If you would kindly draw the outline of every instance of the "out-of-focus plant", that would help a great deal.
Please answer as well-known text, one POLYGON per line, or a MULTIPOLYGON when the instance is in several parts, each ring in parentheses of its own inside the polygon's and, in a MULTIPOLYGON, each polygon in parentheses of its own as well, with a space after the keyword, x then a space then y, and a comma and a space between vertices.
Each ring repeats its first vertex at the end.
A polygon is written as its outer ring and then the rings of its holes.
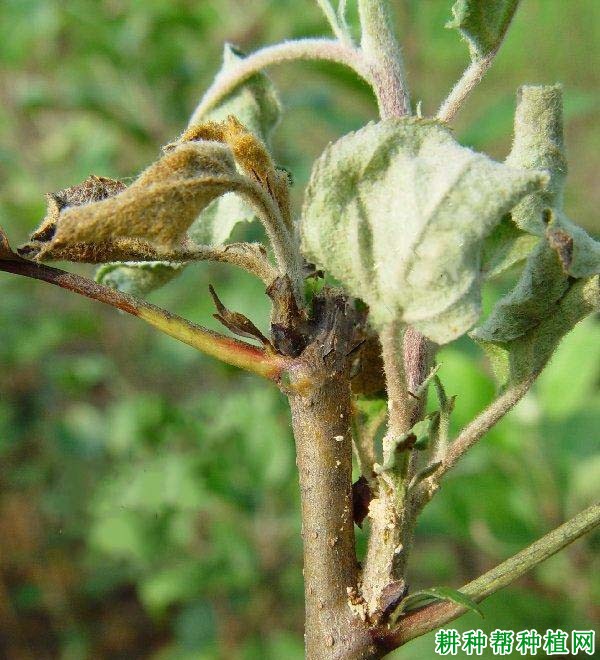
MULTIPOLYGON (((518 93, 512 150, 503 164, 459 144, 448 126, 495 58, 519 1, 456 0, 448 27, 456 28, 469 46, 471 62, 434 117, 413 114, 400 51, 386 0, 359 0, 360 43, 346 21, 346 2, 319 1, 336 39, 300 39, 269 46, 246 56, 227 44, 222 68, 179 137, 130 185, 91 174, 84 182, 48 195, 48 213, 28 243, 15 252, 0 230, 0 269, 43 280, 125 311, 209 355, 274 382, 289 401, 300 477, 306 614, 305 635, 307 658, 376 658, 461 615, 600 523, 600 506, 594 505, 459 590, 441 586, 409 593, 405 575, 418 516, 440 488, 443 478, 527 393, 564 337, 579 321, 600 308, 600 245, 564 215, 562 200, 566 170, 562 124, 562 92, 559 86, 523 86, 518 93), (333 142, 315 162, 300 214, 290 202, 290 174, 274 162, 268 143, 281 113, 277 94, 263 68, 295 59, 327 60, 348 66, 373 89, 381 119, 333 142), (210 331, 141 299, 180 274, 188 263, 201 260, 223 262, 241 268, 262 281, 271 304, 269 337, 247 316, 227 308, 211 286, 216 317, 229 331, 254 343, 210 331), (455 399, 446 393, 436 356, 440 347, 466 335, 486 351, 498 380, 498 396, 452 439, 449 430, 455 399), (481 287, 514 266, 522 269, 518 281, 481 323, 481 287), (236 224, 256 217, 264 227, 267 244, 228 242, 236 224), (52 259, 101 264, 96 282, 41 264, 52 259), (368 526, 368 546, 361 566, 357 560, 354 524, 368 526), (435 391, 436 406, 426 413, 427 389, 435 391), (352 483, 353 448, 362 474, 352 483)), ((185 489, 194 464, 175 457, 159 463, 170 470, 179 498, 198 498, 195 488, 185 489)), ((147 587, 147 602, 168 602, 158 578, 147 587)), ((130 515, 110 523, 129 528, 133 540, 140 526, 130 515)), ((174 583, 189 584, 194 567, 183 566, 174 583)))

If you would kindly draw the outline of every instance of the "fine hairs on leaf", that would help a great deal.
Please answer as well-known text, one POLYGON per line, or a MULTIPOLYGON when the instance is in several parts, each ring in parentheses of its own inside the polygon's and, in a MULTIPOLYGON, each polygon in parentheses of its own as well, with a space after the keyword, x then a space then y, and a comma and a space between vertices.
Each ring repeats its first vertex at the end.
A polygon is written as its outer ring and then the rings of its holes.
POLYGON ((544 173, 510 168, 459 145, 447 129, 435 122, 411 118, 371 124, 329 146, 315 164, 306 194, 301 224, 303 247, 309 258, 340 280, 352 294, 369 304, 371 322, 378 328, 396 319, 410 324, 426 336, 440 344, 453 340, 468 330, 478 319, 480 312, 480 270, 482 241, 521 198, 542 186, 547 179, 544 173))
MULTIPOLYGON (((280 117, 281 109, 279 100, 273 85, 264 73, 258 73, 240 85, 204 116, 194 118, 177 142, 167 146, 172 149, 179 143, 185 142, 195 127, 207 121, 221 122, 232 116, 236 117, 248 130, 267 143, 280 117)), ((212 201, 197 216, 188 229, 188 234, 193 243, 202 246, 219 246, 228 241, 234 228, 238 223, 251 221, 256 218, 254 210, 237 194, 229 192, 212 201)), ((111 264, 110 268, 102 267, 96 274, 97 281, 139 295, 145 295, 169 282, 183 271, 183 265, 164 262, 153 262, 150 266, 146 263, 111 264)), ((223 72, 231 71, 245 56, 230 44, 226 44, 223 53, 223 72)))
POLYGON ((501 384, 508 379, 525 378, 539 370, 546 362, 560 338, 557 331, 567 332, 572 326, 564 324, 567 317, 577 323, 582 315, 600 307, 599 294, 595 293, 600 272, 600 244, 566 218, 562 206, 563 192, 567 169, 562 126, 562 88, 556 86, 526 86, 519 91, 515 119, 515 138, 507 163, 536 171, 541 168, 549 174, 549 186, 525 197, 511 212, 510 217, 518 231, 524 231, 538 238, 536 247, 529 255, 521 276, 514 288, 498 302, 484 323, 471 334, 485 348, 501 384), (575 288, 574 278, 585 278, 586 282, 575 288))
POLYGON ((482 614, 478 603, 600 524, 600 506, 594 505, 459 590, 449 587, 413 588, 410 565, 419 515, 457 463, 527 394, 564 335, 586 316, 600 310, 600 244, 567 217, 563 204, 567 167, 562 124, 562 88, 558 85, 524 85, 518 92, 512 148, 504 163, 462 145, 448 125, 492 63, 519 4, 518 0, 455 0, 449 25, 468 43, 471 62, 434 117, 412 116, 409 90, 390 0, 356 0, 361 46, 354 44, 346 19, 346 1, 317 0, 336 39, 308 38, 274 44, 247 56, 226 44, 221 68, 184 129, 130 185, 98 175, 47 196, 47 216, 16 254, 0 226, 0 270, 46 282, 129 313, 198 351, 270 381, 289 402, 301 499, 306 660, 375 660, 470 610, 482 614), (380 118, 330 143, 314 163, 298 220, 292 206, 289 174, 277 165, 270 148, 270 137, 281 116, 281 104, 264 67, 298 59, 327 60, 347 65, 372 87, 380 118), (210 285, 216 320, 247 342, 215 332, 140 299, 179 275, 189 262, 210 260, 241 267, 262 281, 272 311, 263 320, 229 309, 210 285), (488 354, 500 386, 498 395, 452 437, 450 420, 459 391, 446 395, 444 367, 436 362, 438 347, 460 338, 475 341, 488 354), (517 283, 494 303, 486 319, 480 321, 484 283, 511 270, 517 283), (230 242, 237 223, 260 219, 270 244, 230 242), (101 264, 96 276, 100 283, 40 263, 52 259, 101 264), (359 560, 354 528, 366 519, 366 551, 359 560), (428 389, 434 388, 438 403, 427 409, 428 389), (361 477, 353 482, 353 448, 361 477))
POLYGON ((147 246, 149 250, 168 252, 182 246, 187 230, 201 210, 217 197, 233 189, 243 189, 246 185, 236 170, 232 154, 227 147, 216 142, 204 141, 184 144, 164 156, 148 168, 129 186, 99 200, 87 200, 83 203, 58 205, 53 197, 50 198, 48 214, 26 248, 28 253, 34 252, 38 259, 69 259, 73 261, 111 261, 111 248, 115 244, 125 251, 128 245, 147 246))
POLYGON ((452 7, 453 18, 446 24, 447 28, 457 29, 468 45, 471 59, 475 61, 480 60, 497 50, 506 32, 519 3, 519 0, 457 0, 452 7))

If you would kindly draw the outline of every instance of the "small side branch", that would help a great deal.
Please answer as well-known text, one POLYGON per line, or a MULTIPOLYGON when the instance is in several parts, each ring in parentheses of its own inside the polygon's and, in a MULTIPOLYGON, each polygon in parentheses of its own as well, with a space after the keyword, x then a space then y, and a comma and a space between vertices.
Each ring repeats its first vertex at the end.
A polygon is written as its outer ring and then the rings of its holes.
POLYGON ((375 484, 376 495, 371 502, 369 509, 370 532, 367 552, 363 565, 363 576, 362 595, 366 601, 371 619, 376 622, 386 615, 388 606, 386 593, 392 588, 398 595, 404 592, 404 573, 413 535, 410 512, 406 505, 407 472, 411 453, 409 446, 401 446, 403 439, 412 426, 417 402, 410 396, 407 384, 403 346, 404 332, 400 322, 391 322, 381 331, 380 338, 388 399, 388 428, 383 440, 383 466, 375 484))
POLYGON ((490 430, 521 400, 531 387, 537 375, 537 373, 520 382, 510 386, 481 413, 465 427, 449 447, 439 467, 434 474, 422 483, 421 491, 417 497, 421 507, 432 497, 439 488, 439 483, 448 471, 452 469, 464 454, 473 446, 490 430))
POLYGON ((341 22, 340 18, 331 4, 330 0, 316 0, 323 13, 327 19, 334 34, 344 44, 351 45, 351 40, 345 24, 341 22))
POLYGON ((535 379, 535 375, 523 381, 508 387, 506 391, 490 404, 485 410, 466 426, 449 448, 448 452, 443 463, 443 467, 437 474, 442 475, 452 468, 465 453, 474 445, 510 411, 524 396, 529 390, 535 379))
MULTIPOLYGON (((463 587, 459 590, 476 602, 480 602, 497 591, 507 586, 568 545, 600 525, 600 504, 596 503, 578 514, 556 529, 541 538, 517 554, 463 587)), ((402 619, 398 626, 390 630, 383 630, 376 635, 378 646, 388 652, 457 618, 466 612, 466 608, 453 602, 442 602, 433 604, 409 614, 402 619)))
POLYGON ((287 41, 262 48, 241 60, 236 67, 221 73, 206 92, 194 112, 190 121, 190 125, 200 122, 209 110, 240 84, 253 75, 270 66, 296 60, 323 60, 335 62, 349 67, 368 83, 372 84, 371 76, 369 68, 365 63, 361 51, 351 46, 332 39, 312 38, 287 41))
POLYGON ((492 64, 496 54, 496 50, 484 57, 470 64, 452 90, 446 99, 442 104, 437 114, 437 118, 443 122, 451 122, 462 106, 463 102, 471 92, 481 81, 492 64))
POLYGON ((437 117, 440 121, 446 122, 450 122, 461 108, 464 101, 471 92, 481 81, 490 67, 494 60, 515 14, 518 4, 517 0, 508 19, 504 24, 502 33, 499 35, 495 46, 492 50, 470 64, 467 68, 446 99, 442 104, 438 112, 437 117))
POLYGON ((44 281, 119 309, 127 313, 140 318, 170 336, 226 363, 246 370, 271 380, 278 381, 283 371, 289 366, 289 360, 281 356, 232 338, 221 335, 144 301, 135 298, 129 295, 96 283, 86 278, 54 268, 15 257, 0 260, 0 270, 27 277, 44 281))
POLYGON ((361 48, 372 70, 372 76, 374 89, 377 96, 381 118, 405 116, 411 114, 409 93, 405 75, 402 54, 393 26, 389 0, 359 0, 358 4, 362 33, 361 48))

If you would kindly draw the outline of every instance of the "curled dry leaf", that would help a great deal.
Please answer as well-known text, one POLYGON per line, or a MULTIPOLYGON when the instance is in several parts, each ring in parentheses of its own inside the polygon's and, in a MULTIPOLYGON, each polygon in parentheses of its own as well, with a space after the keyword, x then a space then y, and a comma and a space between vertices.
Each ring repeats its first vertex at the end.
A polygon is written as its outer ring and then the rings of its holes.
POLYGON ((528 194, 510 213, 516 230, 534 237, 537 241, 514 288, 496 303, 488 318, 470 334, 486 350, 500 382, 524 378, 537 371, 545 364, 563 334, 588 313, 599 308, 598 279, 600 272, 600 244, 565 216, 562 203, 567 167, 564 149, 562 111, 562 90, 559 86, 523 86, 518 94, 513 147, 507 161, 511 165, 533 170, 542 169, 550 176, 547 188, 528 194))
POLYGON ((239 190, 245 187, 244 179, 238 174, 230 151, 226 146, 215 142, 196 142, 183 144, 164 156, 144 171, 132 185, 126 188, 117 182, 92 176, 82 184, 50 196, 48 213, 41 226, 32 236, 31 242, 22 249, 25 254, 34 254, 39 259, 64 259, 99 262, 119 259, 136 259, 142 256, 150 257, 171 252, 181 247, 187 230, 202 209, 217 197, 231 190, 239 190))
MULTIPOLYGON (((171 150, 183 142, 192 140, 198 126, 208 121, 221 122, 231 115, 236 117, 249 131, 268 144, 269 137, 280 117, 280 105, 274 87, 268 77, 262 72, 247 79, 205 115, 193 115, 189 125, 177 142, 165 146, 165 151, 171 150)), ((212 201, 198 216, 188 230, 189 237, 200 247, 220 246, 230 239, 233 229, 238 223, 253 221, 256 217, 255 210, 237 194, 229 192, 212 201)), ((183 267, 164 261, 160 263, 155 262, 155 267, 149 270, 145 263, 111 264, 110 270, 100 269, 96 276, 97 280, 130 292, 147 293, 162 286, 182 272, 183 267)), ((227 43, 224 48, 222 73, 237 66, 245 56, 227 43)), ((285 205, 285 195, 278 192, 277 180, 278 170, 273 189, 280 202, 283 218, 289 217, 289 202, 285 205)))
POLYGON ((250 319, 238 312, 231 311, 225 307, 217 295, 212 285, 210 285, 209 290, 218 313, 212 315, 216 319, 232 332, 240 336, 256 339, 262 343, 265 347, 271 347, 271 343, 261 332, 250 319))
MULTIPOLYGON (((216 141, 225 144, 229 147, 237 165, 241 172, 257 182, 271 198, 281 214, 284 223, 289 227, 291 223, 291 217, 289 193, 289 176, 286 171, 276 168, 266 145, 262 139, 249 130, 234 115, 229 115, 225 120, 220 122, 210 121, 189 127, 181 136, 178 143, 167 145, 166 150, 174 148, 177 144, 202 140, 216 141)), ((202 234, 198 233, 201 229, 197 227, 192 229, 192 235, 197 240, 202 234)), ((222 198, 214 206, 219 206, 219 217, 223 209, 220 208, 227 200, 222 198)), ((209 236, 204 239, 213 242, 215 237, 209 236)))

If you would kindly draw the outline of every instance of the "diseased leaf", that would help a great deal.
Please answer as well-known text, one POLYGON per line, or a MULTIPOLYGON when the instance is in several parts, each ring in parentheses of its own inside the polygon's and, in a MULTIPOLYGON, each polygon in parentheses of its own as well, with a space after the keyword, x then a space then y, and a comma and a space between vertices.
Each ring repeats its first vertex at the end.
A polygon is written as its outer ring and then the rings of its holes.
MULTIPOLYGON (((280 117, 281 107, 274 87, 269 78, 263 73, 258 73, 233 90, 222 102, 205 115, 194 115, 178 142, 168 145, 169 149, 188 140, 196 127, 208 121, 218 122, 225 121, 228 117, 233 116, 262 141, 267 142, 280 117)), ((229 239, 235 226, 239 223, 252 221, 256 217, 254 211, 240 196, 232 192, 225 194, 211 202, 198 216, 187 231, 192 241, 200 245, 222 245, 229 239)), ((117 264, 112 264, 110 280, 125 291, 132 291, 138 286, 135 282, 127 283, 128 277, 142 282, 145 294, 162 286, 182 272, 183 268, 177 263, 168 277, 169 262, 162 262, 162 267, 150 269, 143 262, 138 266, 133 263, 127 263, 120 271, 117 264), (143 273, 137 278, 135 271, 139 267, 143 273)), ((242 53, 227 43, 224 48, 222 74, 238 64, 244 57, 242 53)), ((96 277, 101 279, 103 275, 99 272, 96 277)))
POLYGON ((453 18, 446 24, 446 28, 453 28, 458 30, 463 38, 467 42, 472 60, 479 60, 496 51, 501 43, 519 3, 519 0, 457 0, 452 7, 453 18))
POLYGON ((546 171, 550 177, 548 187, 527 196, 512 210, 511 217, 518 228, 537 236, 547 236, 550 243, 559 253, 565 272, 574 277, 586 277, 600 272, 600 244, 567 218, 563 210, 563 199, 567 168, 563 134, 563 110, 562 89, 560 85, 547 86, 522 86, 518 92, 513 146, 506 162, 510 166, 546 171))
POLYGON ((507 213, 484 241, 482 255, 482 273, 486 279, 491 279, 500 275, 513 266, 527 258, 539 241, 538 237, 532 235, 518 228, 507 213))
MULTIPOLYGON (((268 144, 272 132, 280 118, 281 108, 278 96, 272 83, 266 74, 258 73, 248 79, 228 95, 223 101, 204 116, 193 116, 182 138, 196 126, 208 121, 223 121, 233 115, 247 129, 261 140, 268 144)), ((191 228, 190 233, 194 240, 209 245, 218 245, 227 241, 236 223, 255 220, 255 215, 251 208, 235 194, 227 194, 223 198, 216 200, 201 213, 191 228)), ((239 64, 245 55, 227 43, 224 48, 222 69, 219 75, 225 73, 239 64)))
POLYGON ((551 86, 523 86, 518 90, 514 126, 514 137, 511 151, 506 160, 507 165, 519 168, 546 171, 550 177, 548 184, 545 188, 527 196, 512 210, 511 217, 517 226, 531 234, 542 236, 545 232, 544 211, 549 208, 561 208, 565 181, 567 172, 567 165, 564 147, 563 130, 562 88, 559 84, 551 86))
POLYGON ((538 324, 553 311, 557 303, 569 288, 568 277, 564 271, 557 253, 543 240, 530 257, 520 278, 513 290, 499 301, 484 323, 471 333, 472 337, 482 341, 507 342, 522 336, 529 329, 538 324))
POLYGON ((226 308, 219 298, 211 284, 209 290, 218 313, 212 315, 216 319, 232 332, 240 336, 256 339, 266 346, 271 347, 271 343, 261 332, 252 321, 242 314, 238 312, 234 312, 226 308))
POLYGON ((473 335, 487 353, 499 384, 504 385, 510 382, 519 382, 540 371, 545 365, 561 340, 577 323, 590 314, 600 311, 600 276, 596 275, 591 277, 579 279, 571 282, 566 292, 553 308, 552 313, 545 317, 542 321, 511 341, 500 342, 492 341, 473 335))
POLYGON ((458 590, 448 587, 432 587, 430 588, 422 589, 408 596, 400 602, 399 606, 395 613, 396 617, 400 615, 423 606, 432 601, 450 601, 462 606, 478 614, 483 618, 483 613, 481 609, 473 599, 458 590))
POLYGON ((303 247, 307 257, 341 281, 353 295, 362 299, 370 306, 370 320, 377 329, 399 318, 438 343, 446 343, 466 332, 476 321, 480 313, 481 259, 482 243, 502 218, 522 197, 543 185, 546 175, 507 167, 458 144, 447 129, 434 121, 406 118, 371 124, 329 146, 315 164, 306 194, 301 226, 303 247))
POLYGON ((215 142, 195 142, 183 144, 164 156, 145 170, 131 186, 99 200, 61 206, 54 197, 50 198, 48 214, 26 248, 36 253, 38 259, 57 259, 109 261, 112 257, 102 259, 103 247, 111 255, 111 246, 120 242, 131 246, 134 252, 146 245, 149 252, 167 253, 181 247, 188 228, 200 211, 214 199, 228 191, 245 188, 243 180, 237 172, 229 148, 215 142))
POLYGON ((515 121, 515 141, 507 163, 526 168, 543 168, 550 177, 549 186, 526 197, 511 213, 517 232, 526 231, 539 243, 529 257, 522 274, 513 290, 500 299, 484 323, 470 334, 485 348, 500 383, 526 378, 543 367, 561 338, 559 328, 566 334, 584 315, 599 307, 593 277, 600 273, 600 244, 568 219, 562 210, 562 198, 567 169, 564 151, 562 121, 562 92, 560 86, 538 87, 527 86, 520 89, 515 121), (582 283, 576 286, 572 278, 583 278, 582 283), (563 321, 568 318, 573 319, 570 324, 563 321))
POLYGON ((600 242, 593 239, 586 231, 569 220, 561 211, 551 213, 546 233, 548 241, 559 257, 564 270, 569 276, 577 278, 588 277, 600 273, 600 242))

